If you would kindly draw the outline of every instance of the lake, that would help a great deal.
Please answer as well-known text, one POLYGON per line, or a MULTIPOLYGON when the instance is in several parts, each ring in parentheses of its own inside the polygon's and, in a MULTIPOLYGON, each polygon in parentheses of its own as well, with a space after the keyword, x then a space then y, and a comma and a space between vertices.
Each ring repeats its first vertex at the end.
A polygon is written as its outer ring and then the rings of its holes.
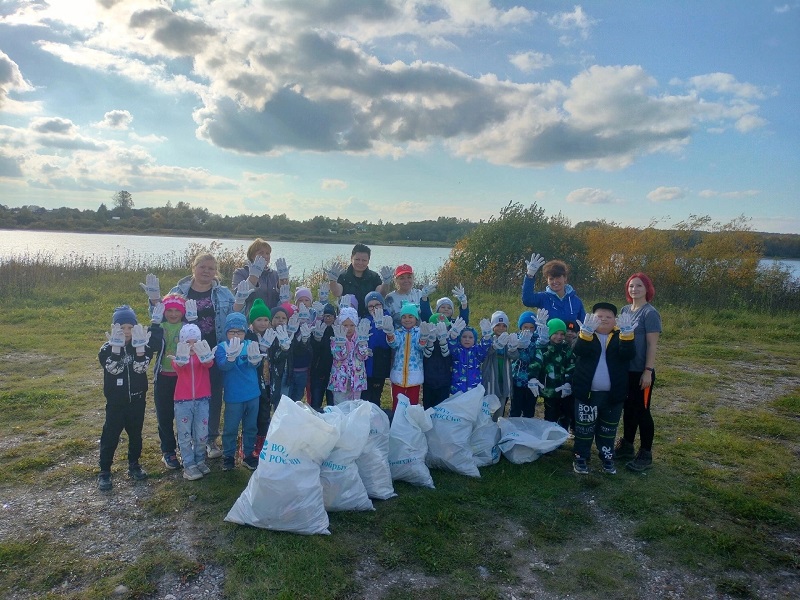
MULTIPOLYGON (((159 264, 166 255, 182 256, 191 243, 209 246, 213 240, 219 242, 222 250, 234 251, 241 249, 243 254, 255 238, 241 239, 224 239, 197 237, 149 236, 40 231, 0 230, 0 259, 47 254, 57 261, 80 256, 104 262, 110 259, 141 259, 137 262, 159 264)), ((291 267, 292 276, 300 278, 304 272, 310 272, 338 257, 349 259, 353 244, 333 244, 305 243, 267 240, 272 247, 271 261, 273 265, 277 258, 283 257, 291 267)), ((371 246, 370 266, 374 271, 385 265, 396 266, 403 263, 409 264, 421 275, 428 274, 432 275, 439 270, 449 256, 450 249, 437 247, 371 246)))

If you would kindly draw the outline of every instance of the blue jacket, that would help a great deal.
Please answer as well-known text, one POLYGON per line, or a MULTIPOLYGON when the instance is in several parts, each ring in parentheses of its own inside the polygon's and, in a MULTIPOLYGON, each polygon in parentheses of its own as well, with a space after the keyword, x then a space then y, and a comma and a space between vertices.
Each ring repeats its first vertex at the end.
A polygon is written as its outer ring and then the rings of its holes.
POLYGON ((228 346, 228 341, 219 343, 215 349, 215 361, 218 367, 223 374, 224 397, 225 403, 243 403, 260 397, 260 389, 257 371, 257 365, 252 365, 247 358, 247 347, 252 343, 257 343, 250 340, 243 340, 241 351, 235 361, 228 361, 226 353, 228 346))
POLYGON ((545 308, 548 312, 550 319, 558 318, 566 322, 579 320, 583 321, 586 313, 582 302, 570 284, 565 285, 565 293, 562 299, 548 287, 545 292, 533 292, 534 278, 526 276, 523 279, 522 292, 522 302, 526 307, 545 308))
MULTIPOLYGON (((226 339, 224 327, 227 316, 234 310, 235 298, 234 294, 226 287, 214 280, 211 292, 211 299, 215 312, 215 329, 218 342, 226 339)), ((170 293, 178 293, 188 298, 189 291, 193 277, 190 275, 181 279, 175 287, 170 290, 170 293)))

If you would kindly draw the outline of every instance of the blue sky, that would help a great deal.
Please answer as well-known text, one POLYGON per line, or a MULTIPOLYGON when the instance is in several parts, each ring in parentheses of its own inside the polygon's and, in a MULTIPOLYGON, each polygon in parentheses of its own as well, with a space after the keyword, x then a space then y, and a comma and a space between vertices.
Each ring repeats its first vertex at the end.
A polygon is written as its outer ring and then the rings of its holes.
POLYGON ((623 225, 668 227, 697 214, 723 224, 744 215, 757 231, 800 233, 800 129, 798 122, 800 75, 800 2, 710 1, 493 2, 486 0, 285 0, 281 1, 5 0, 0 6, 0 204, 95 209, 122 188, 132 193, 137 208, 184 201, 220 214, 282 214, 301 220, 320 214, 354 220, 402 222, 448 216, 487 220, 509 202, 538 203, 550 216, 560 212, 573 222, 603 219, 623 225))

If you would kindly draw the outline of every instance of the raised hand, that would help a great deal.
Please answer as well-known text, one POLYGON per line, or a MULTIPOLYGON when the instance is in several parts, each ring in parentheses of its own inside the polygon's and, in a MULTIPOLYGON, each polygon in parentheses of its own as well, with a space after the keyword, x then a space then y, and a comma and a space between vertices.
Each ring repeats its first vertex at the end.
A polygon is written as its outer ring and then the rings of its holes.
POLYGON ((287 265, 285 258, 278 258, 275 264, 278 275, 278 280, 288 280, 289 278, 290 265, 287 265))
POLYGON ((436 338, 436 333, 435 326, 431 323, 425 322, 421 322, 419 326, 420 330, 420 340, 426 345, 431 345, 435 342, 436 338))
POLYGON ((266 258, 260 255, 255 257, 255 259, 249 266, 249 277, 255 277, 257 280, 261 276, 266 267, 266 258))
POLYGON ((262 352, 267 352, 272 345, 276 337, 276 331, 270 328, 266 330, 263 334, 259 336, 259 347, 262 352))
POLYGON ((617 318, 616 322, 622 334, 628 334, 633 333, 635 325, 632 313, 626 312, 622 312, 617 318))
POLYGON ((198 320, 198 312, 196 300, 190 299, 185 300, 185 315, 188 322, 192 322, 198 320))
POLYGON ((237 358, 241 352, 242 348, 242 341, 238 337, 234 337, 228 341, 226 348, 226 357, 229 362, 234 362, 237 358))
POLYGON ((546 346, 549 341, 549 329, 547 325, 537 322, 536 328, 537 340, 537 345, 541 347, 546 346))
POLYGON ((323 304, 323 305, 328 302, 330 291, 330 285, 329 281, 323 281, 320 285, 318 290, 318 294, 319 302, 323 304))
POLYGON ((314 301, 311 306, 311 309, 316 313, 317 317, 317 318, 321 318, 322 314, 324 310, 324 305, 319 301, 314 301))
POLYGON ((336 345, 341 346, 346 346, 346 336, 344 328, 341 324, 334 324, 333 327, 333 334, 334 340, 336 345))
POLYGON ((190 347, 188 343, 184 342, 178 342, 176 352, 174 359, 176 364, 183 366, 188 364, 190 361, 190 347))
POLYGON ((492 335, 492 331, 491 320, 484 318, 480 320, 479 325, 481 332, 482 337, 488 337, 492 335))
POLYGON ((537 312, 535 321, 537 325, 542 325, 546 326, 549 319, 549 313, 545 308, 540 308, 537 312))
POLYGON ((382 321, 380 329, 388 335, 394 333, 394 325, 392 317, 386 315, 382 315, 382 321))
POLYGON ((427 298, 431 295, 436 291, 436 281, 432 281, 432 282, 423 286, 421 290, 421 298, 427 298))
POLYGON ((298 306, 298 310, 297 314, 300 322, 302 323, 310 321, 310 312, 308 307, 305 304, 301 303, 298 306))
POLYGON ((319 341, 323 338, 327 326, 322 320, 314 326, 313 330, 313 334, 316 340, 319 341))
POLYGON ((346 267, 340 263, 336 261, 334 261, 325 269, 325 273, 329 280, 335 282, 339 279, 338 278, 346 269, 346 267))
POLYGON ((519 333, 519 340, 518 347, 521 349, 525 349, 529 347, 532 341, 532 332, 528 330, 524 330, 519 333))
POLYGON ((244 279, 238 284, 236 288, 235 299, 235 303, 241 305, 245 304, 249 296, 254 292, 255 288, 252 283, 250 283, 248 279, 244 279))
POLYGON ((194 349, 195 353, 198 357, 201 363, 208 363, 212 361, 214 357, 213 352, 209 344, 206 340, 200 340, 195 342, 194 349))
POLYGON ((536 273, 541 267, 545 263, 545 259, 539 254, 533 253, 530 260, 525 260, 526 266, 526 276, 533 278, 536 274, 536 273))
POLYGON ((261 361, 263 357, 260 352, 259 344, 251 340, 247 345, 246 354, 248 362, 253 366, 257 366, 261 361))
POLYGON ((508 334, 509 336, 507 340, 507 348, 512 351, 517 350, 520 344, 520 339, 517 335, 513 334, 508 334))
POLYGON ((382 329, 384 318, 385 316, 382 308, 376 308, 371 312, 376 329, 382 329))
POLYGON ((106 333, 108 343, 112 346, 112 350, 118 353, 121 348, 125 345, 125 335, 120 324, 112 324, 111 333, 106 333))
POLYGON ((164 303, 159 301, 155 306, 153 306, 151 317, 151 324, 161 324, 163 320, 165 309, 164 303))
POLYGON ((600 318, 592 313, 588 313, 585 317, 583 322, 577 320, 580 330, 586 334, 591 337, 594 333, 596 329, 600 322, 600 318))
POLYGON ((294 313, 288 320, 286 327, 288 334, 290 338, 294 336, 299 329, 300 323, 299 313, 294 313))
POLYGON ((466 327, 466 323, 462 317, 458 317, 453 323, 450 330, 450 338, 457 339, 465 328, 466 327))
POLYGON ((132 331, 132 339, 131 341, 132 345, 136 350, 138 354, 143 354, 145 347, 149 341, 151 333, 145 329, 143 325, 138 324, 133 326, 132 331))
POLYGON ((369 318, 363 318, 358 322, 357 328, 358 342, 366 344, 368 341, 371 334, 371 324, 369 318))
POLYGON ((493 342, 493 345, 495 349, 499 350, 505 347, 509 343, 510 336, 508 332, 504 332, 497 336, 493 342))
POLYGON ((275 329, 276 336, 282 349, 287 350, 291 347, 291 339, 285 325, 278 325, 275 329))
POLYGON ((572 391, 571 385, 570 383, 566 383, 561 386, 555 388, 555 392, 561 392, 561 397, 566 398, 571 395, 572 391))
POLYGON ((144 283, 139 284, 142 289, 147 294, 149 301, 159 301, 161 297, 159 280, 157 276, 153 274, 148 274, 144 283))
POLYGON ((383 285, 387 285, 392 282, 394 274, 394 270, 388 266, 384 266, 380 268, 380 274, 383 285))
POLYGON ((279 301, 282 303, 288 302, 291 296, 290 284, 282 284, 279 288, 279 301))
POLYGON ((435 325, 436 329, 436 336, 440 343, 445 343, 447 338, 448 332, 447 326, 444 321, 440 321, 435 325))
POLYGON ((459 302, 462 308, 466 308, 467 304, 467 297, 464 288, 462 284, 459 284, 453 288, 452 293, 456 298, 459 302))
POLYGON ((312 333, 312 327, 306 321, 300 325, 300 333, 301 341, 306 342, 310 337, 312 333))

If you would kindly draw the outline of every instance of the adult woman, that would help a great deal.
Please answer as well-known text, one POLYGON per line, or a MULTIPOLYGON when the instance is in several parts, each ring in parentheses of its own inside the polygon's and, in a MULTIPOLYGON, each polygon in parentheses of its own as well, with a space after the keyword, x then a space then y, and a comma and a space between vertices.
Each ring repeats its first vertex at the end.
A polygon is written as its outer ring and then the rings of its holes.
POLYGON ((654 435, 654 424, 651 414, 651 392, 656 379, 654 365, 659 337, 662 330, 660 314, 650 303, 655 293, 652 281, 644 273, 638 272, 630 276, 626 283, 626 298, 631 304, 623 307, 621 313, 630 313, 634 320, 634 341, 636 354, 629 364, 628 391, 624 406, 623 421, 623 436, 615 446, 615 458, 632 458, 625 466, 634 471, 644 471, 652 466, 652 447, 654 435), (638 453, 634 454, 634 440, 638 429, 640 437, 640 448, 638 453))
POLYGON ((586 313, 581 300, 577 295, 571 285, 567 283, 569 268, 567 264, 559 260, 551 260, 547 262, 540 255, 533 253, 530 261, 526 260, 526 275, 523 279, 522 294, 522 302, 526 307, 544 308, 548 310, 549 318, 558 318, 566 323, 584 319, 586 313), (543 292, 534 292, 535 275, 538 270, 543 264, 543 275, 548 285, 543 292))
MULTIPOLYGON (((219 283, 217 271, 217 261, 212 254, 199 254, 193 261, 192 274, 180 280, 170 292, 182 294, 186 299, 196 301, 196 323, 201 330, 202 338, 213 348, 217 343, 226 340, 224 329, 226 318, 231 312, 243 310, 248 293, 238 291, 236 296, 226 287, 219 283)), ((222 453, 218 442, 220 418, 222 403, 222 375, 216 366, 211 367, 211 399, 209 405, 208 444, 208 458, 218 458, 222 453)), ((191 320, 194 316, 187 309, 187 319, 191 320)))
POLYGON ((380 274, 368 268, 372 250, 364 244, 358 242, 353 248, 351 254, 351 264, 347 267, 335 263, 326 269, 326 273, 330 281, 330 293, 335 297, 339 298, 346 294, 354 295, 358 303, 358 316, 362 318, 367 317, 368 313, 365 302, 365 297, 369 292, 376 291, 385 296, 392 278, 392 271, 390 267, 385 266, 381 268, 380 274))
POLYGON ((432 316, 428 297, 435 289, 435 285, 427 285, 420 289, 414 288, 414 276, 412 267, 407 264, 400 264, 394 271, 395 290, 385 296, 385 307, 392 316, 395 327, 400 327, 400 314, 403 304, 408 303, 416 304, 420 311, 420 319, 426 322, 432 316))
POLYGON ((251 307, 256 298, 261 298, 266 306, 270 309, 279 305, 279 281, 278 272, 270 267, 271 247, 269 243, 260 238, 256 238, 248 248, 247 253, 248 263, 234 272, 232 279, 232 288, 236 288, 240 282, 247 279, 256 289, 247 300, 245 314, 248 314, 251 307))

